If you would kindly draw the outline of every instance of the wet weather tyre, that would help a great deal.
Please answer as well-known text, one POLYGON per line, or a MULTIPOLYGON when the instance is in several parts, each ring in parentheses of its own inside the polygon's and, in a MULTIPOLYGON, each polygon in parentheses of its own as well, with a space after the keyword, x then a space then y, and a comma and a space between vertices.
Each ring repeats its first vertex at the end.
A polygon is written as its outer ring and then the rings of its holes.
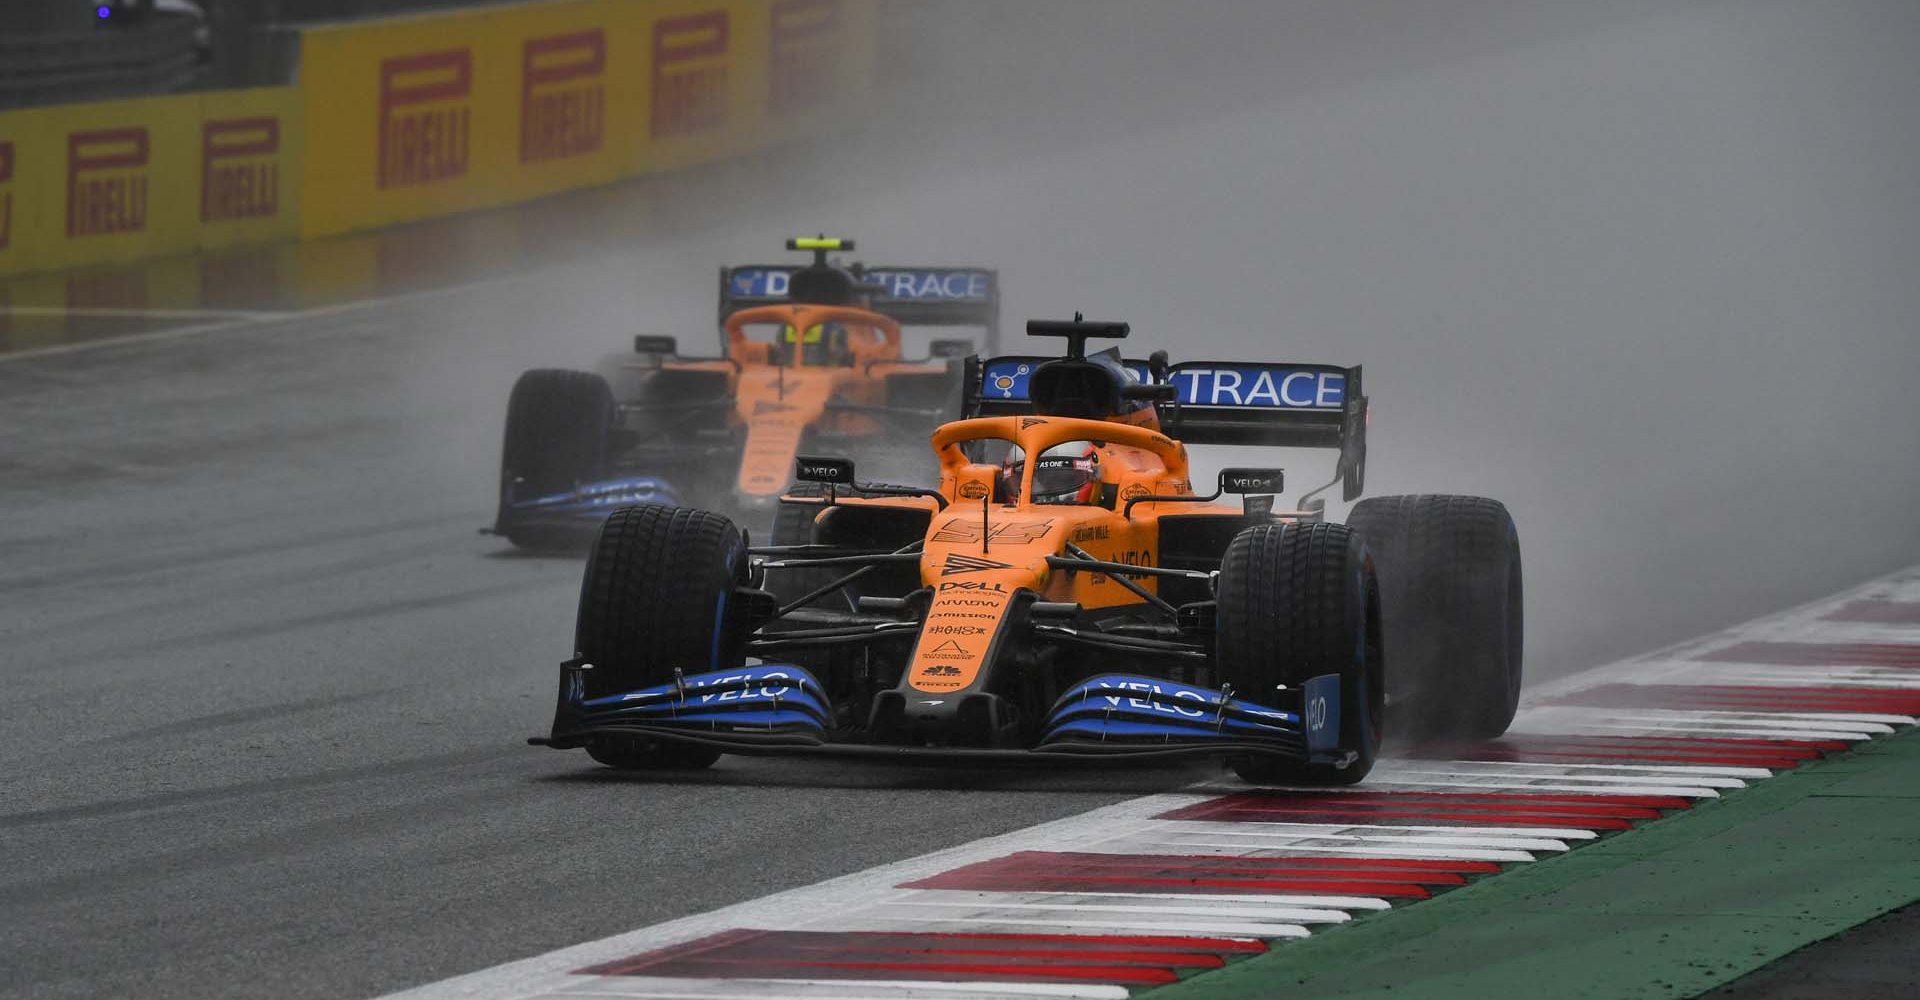
MULTIPOLYGON (((812 540, 814 521, 821 512, 821 507, 815 505, 782 503, 776 510, 771 529, 771 544, 777 546, 810 544, 812 540)), ((801 498, 817 498, 826 496, 825 484, 809 482, 797 482, 787 489, 786 495, 801 498)), ((842 496, 853 492, 842 488, 842 496)))
POLYGON ((1341 524, 1276 524, 1247 527, 1232 540, 1223 556, 1217 590, 1216 649, 1219 679, 1256 703, 1282 685, 1295 688, 1317 675, 1336 674, 1340 677, 1340 748, 1354 754, 1345 768, 1323 763, 1293 764, 1260 758, 1235 762, 1235 771, 1248 782, 1323 785, 1353 784, 1365 777, 1375 762, 1382 736, 1384 680, 1378 592, 1371 561, 1360 538, 1341 524))
MULTIPOLYGON (((766 588, 777 596, 783 605, 847 575, 852 569, 845 567, 808 568, 769 570, 766 588)), ((823 508, 816 505, 783 503, 775 509, 771 529, 771 545, 778 546, 811 544, 814 540, 814 525, 823 508)), ((813 482, 796 482, 786 490, 787 497, 816 498, 827 496, 827 485, 813 482)), ((836 495, 843 498, 865 496, 864 492, 845 486, 836 486, 836 495)), ((809 606, 818 606, 820 601, 835 600, 830 592, 809 606)))
POLYGON ((1471 496, 1411 495, 1371 498, 1354 506, 1348 520, 1374 554, 1381 588, 1392 718, 1396 738, 1441 742, 1493 739, 1505 732, 1516 713, 1521 686, 1524 627, 1521 557, 1516 529, 1508 510, 1496 500, 1471 496))
POLYGON ((515 502, 570 491, 579 484, 604 478, 609 458, 609 443, 616 420, 616 404, 606 380, 597 374, 561 369, 537 369, 524 372, 514 384, 509 401, 501 459, 501 501, 496 525, 515 545, 537 547, 564 542, 538 529, 515 526, 510 505, 515 502))
MULTIPOLYGON (((672 682, 676 667, 689 674, 739 667, 743 663, 747 626, 743 603, 733 599, 735 588, 745 582, 748 561, 744 537, 729 519, 706 511, 660 506, 620 508, 603 524, 584 571, 574 645, 579 656, 593 666, 585 675, 586 697, 595 698, 672 682)), ((637 740, 604 738, 588 748, 596 760, 618 767, 707 766, 720 755, 716 752, 682 745, 657 745, 637 740)))

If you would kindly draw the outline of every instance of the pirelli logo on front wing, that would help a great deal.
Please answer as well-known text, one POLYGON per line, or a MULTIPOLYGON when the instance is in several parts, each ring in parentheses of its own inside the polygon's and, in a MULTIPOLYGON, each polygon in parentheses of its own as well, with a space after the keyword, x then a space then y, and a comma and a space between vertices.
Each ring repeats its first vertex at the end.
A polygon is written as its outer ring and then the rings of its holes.
POLYGON ((606 33, 597 29, 528 40, 523 47, 520 162, 529 163, 570 158, 600 151, 604 143, 606 112, 605 74, 607 63, 606 33))
POLYGON ((695 14, 662 19, 654 24, 653 41, 652 99, 649 132, 654 138, 696 135, 723 127, 727 120, 728 88, 729 15, 725 10, 713 10, 695 14))
POLYGON ((463 48, 391 58, 381 62, 377 179, 378 187, 383 189, 432 184, 464 177, 469 171, 471 144, 472 50, 463 48))

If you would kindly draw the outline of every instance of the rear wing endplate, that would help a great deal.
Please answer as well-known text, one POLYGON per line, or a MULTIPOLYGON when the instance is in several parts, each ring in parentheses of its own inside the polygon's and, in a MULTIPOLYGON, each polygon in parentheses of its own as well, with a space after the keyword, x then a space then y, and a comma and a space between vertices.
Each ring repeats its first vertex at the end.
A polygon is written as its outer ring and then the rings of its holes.
MULTIPOLYGON (((1361 368, 1305 363, 1196 362, 1170 365, 1162 382, 1174 386, 1173 398, 1158 405, 1161 427, 1169 436, 1188 444, 1330 449, 1340 452, 1336 473, 1345 501, 1356 499, 1364 489, 1367 407, 1361 368)), ((983 416, 1032 413, 1028 387, 1032 371, 1051 357, 1003 356, 984 360, 970 359, 968 414, 983 416)), ((1143 384, 1155 382, 1148 361, 1128 358, 1122 362, 1143 384)))

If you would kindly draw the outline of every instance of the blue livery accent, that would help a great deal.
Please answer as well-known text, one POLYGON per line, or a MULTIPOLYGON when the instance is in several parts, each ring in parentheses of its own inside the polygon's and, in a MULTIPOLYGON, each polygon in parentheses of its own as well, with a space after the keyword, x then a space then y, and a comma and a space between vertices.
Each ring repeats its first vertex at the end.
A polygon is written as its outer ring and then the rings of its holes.
MULTIPOLYGON (((984 270, 943 268, 889 268, 868 269, 864 276, 867 283, 882 286, 881 299, 894 302, 988 302, 993 296, 993 274, 984 270)), ((748 267, 732 268, 727 275, 730 297, 742 299, 785 299, 788 295, 793 267, 748 267)))
POLYGON ((1177 364, 1170 369, 1167 380, 1178 389, 1177 401, 1184 405, 1263 409, 1339 411, 1345 404, 1346 373, 1342 370, 1319 366, 1274 364, 1201 362, 1177 364))
MULTIPOLYGON (((990 358, 982 367, 982 393, 988 399, 998 401, 1025 401, 1029 399, 1029 382, 1032 371, 1052 357, 1021 357, 990 358)), ((1121 363, 1143 383, 1149 382, 1151 378, 1145 362, 1127 360, 1121 363)))
MULTIPOLYGON (((1172 743, 1187 743, 1208 740, 1247 742, 1246 735, 1230 731, 1217 732, 1210 727, 1202 728, 1137 721, 1129 719, 1109 719, 1087 718, 1060 723, 1050 728, 1043 742, 1051 744, 1064 738, 1106 740, 1135 740, 1146 739, 1172 743)), ((1259 741, 1256 735, 1251 742, 1259 741)))
POLYGON ((1338 750, 1341 738, 1341 687, 1339 674, 1328 674, 1309 679, 1303 686, 1303 700, 1305 730, 1309 751, 1338 750))
POLYGON ((865 277, 869 283, 880 285, 886 290, 882 293, 886 299, 896 301, 950 301, 985 302, 992 297, 993 278, 991 273, 983 270, 948 269, 876 268, 866 272, 865 277))
POLYGON ((783 268, 737 268, 730 271, 729 279, 732 296, 742 298, 777 298, 787 296, 791 270, 783 268))
POLYGON ((730 728, 808 730, 823 735, 831 716, 827 695, 817 680, 805 669, 791 664, 760 664, 737 669, 689 675, 677 682, 606 697, 583 699, 572 693, 584 722, 603 722, 620 719, 665 726, 684 725, 705 730, 730 728))
POLYGON ((1046 741, 1062 737, 1081 739, 1163 737, 1194 741, 1221 740, 1298 740, 1303 723, 1299 714, 1226 696, 1222 692, 1155 678, 1112 674, 1094 677, 1070 689, 1055 704, 1049 717, 1046 741))
POLYGON ((985 396, 998 400, 1026 401, 1031 372, 1039 363, 1032 359, 996 359, 987 363, 982 370, 982 391, 985 396))
POLYGON ((653 700, 629 702, 621 701, 641 692, 583 702, 588 711, 597 717, 616 715, 634 717, 667 716, 676 718, 691 711, 732 710, 738 707, 765 708, 777 705, 782 709, 808 710, 824 718, 829 710, 821 699, 800 688, 777 696, 767 693, 767 686, 747 687, 732 687, 724 691, 710 690, 695 693, 690 683, 685 699, 675 696, 671 686, 653 700))
MULTIPOLYGON (((1168 370, 1168 382, 1177 389, 1176 401, 1182 405, 1247 409, 1340 411, 1346 403, 1346 370, 1324 366, 1275 364, 1198 362, 1175 365, 1168 370)), ((1028 401, 1031 372, 1050 357, 1011 356, 990 359, 983 365, 981 391, 988 401, 1028 401)), ((1143 383, 1152 381, 1146 363, 1129 359, 1122 363, 1143 383)))
POLYGON ((603 519, 616 508, 644 504, 681 506, 681 497, 666 480, 653 477, 632 477, 584 484, 569 492, 515 501, 508 505, 510 511, 545 517, 574 517, 603 519))

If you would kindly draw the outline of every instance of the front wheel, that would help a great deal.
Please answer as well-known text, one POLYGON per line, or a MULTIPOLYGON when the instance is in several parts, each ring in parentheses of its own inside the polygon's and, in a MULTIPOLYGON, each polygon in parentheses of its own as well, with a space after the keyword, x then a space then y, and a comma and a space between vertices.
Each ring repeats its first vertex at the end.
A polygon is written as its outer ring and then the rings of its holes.
POLYGON ((534 548, 564 543, 566 536, 515 525, 514 504, 570 491, 582 483, 604 478, 608 466, 612 434, 616 419, 616 403, 606 380, 594 373, 557 369, 537 369, 524 372, 516 381, 510 395, 502 449, 500 503, 496 524, 516 546, 534 548))
MULTIPOLYGON (((585 697, 594 699, 673 682, 676 668, 688 675, 741 666, 748 627, 743 603, 733 599, 736 588, 745 583, 748 566, 745 538, 729 519, 706 511, 658 506, 637 506, 617 510, 603 524, 584 571, 575 636, 576 654, 592 667, 585 672, 585 697)), ((601 737, 588 750, 595 759, 614 767, 706 766, 720 755, 711 751, 626 737, 601 737)))
POLYGON ((1340 524, 1278 524, 1247 527, 1225 549, 1217 588, 1216 651, 1220 679, 1255 702, 1281 687, 1295 689, 1317 675, 1336 674, 1340 677, 1340 749, 1350 754, 1344 767, 1325 763, 1289 764, 1262 759, 1236 762, 1235 772, 1250 783, 1353 784, 1366 777, 1377 757, 1383 731, 1384 677, 1378 590, 1370 558, 1359 536, 1340 524))
POLYGON ((1383 600, 1396 733, 1420 740, 1473 741, 1496 738, 1505 732, 1516 714, 1522 682, 1523 588, 1519 544, 1513 518, 1499 501, 1471 496, 1411 495, 1371 498, 1355 505, 1347 519, 1377 559, 1383 600))

